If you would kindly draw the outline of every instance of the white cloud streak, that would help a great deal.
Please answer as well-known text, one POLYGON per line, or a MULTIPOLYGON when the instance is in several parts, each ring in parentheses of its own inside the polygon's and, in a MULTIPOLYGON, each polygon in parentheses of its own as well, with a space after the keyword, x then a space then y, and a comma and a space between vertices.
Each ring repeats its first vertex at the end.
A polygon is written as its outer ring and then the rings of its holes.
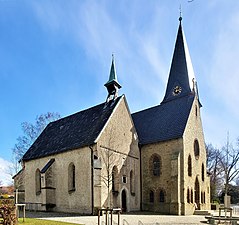
MULTIPOLYGON (((80 48, 83 49, 87 56, 93 62, 101 64, 101 67, 110 67, 109 58, 112 52, 115 53, 117 71, 119 80, 124 82, 127 89, 127 84, 131 84, 126 95, 130 96, 130 91, 133 97, 141 92, 158 103, 162 100, 167 80, 171 57, 168 57, 166 51, 171 53, 174 46, 174 42, 169 44, 167 39, 168 29, 163 26, 170 26, 170 24, 164 24, 163 17, 169 19, 171 11, 169 8, 163 8, 165 3, 159 4, 151 5, 143 10, 135 0, 127 7, 134 11, 122 13, 127 8, 118 9, 116 13, 122 12, 120 14, 124 23, 108 8, 109 2, 88 0, 89 1, 75 1, 70 7, 66 4, 62 5, 51 1, 45 1, 44 3, 37 1, 33 1, 32 6, 38 20, 44 29, 48 29, 49 33, 59 33, 66 35, 71 41, 75 41, 80 48), (151 17, 143 18, 142 11, 152 10, 146 15, 151 17), (147 24, 143 24, 143 20, 147 20, 147 24)), ((220 20, 220 24, 214 23, 221 27, 218 29, 211 22, 212 30, 212 34, 208 33, 204 35, 207 38, 216 38, 209 41, 215 45, 210 47, 210 53, 213 57, 205 60, 203 66, 206 73, 204 86, 208 85, 209 89, 204 91, 210 92, 211 97, 209 105, 213 105, 213 102, 219 102, 219 105, 215 104, 211 109, 207 108, 205 112, 206 131, 207 139, 218 143, 222 143, 222 137, 225 137, 227 129, 234 134, 233 139, 237 131, 233 121, 238 121, 239 115, 238 107, 239 103, 237 83, 239 85, 239 78, 237 60, 239 57, 239 32, 237 28, 239 27, 239 17, 237 10, 233 10, 222 19, 219 15, 213 14, 219 4, 208 3, 203 5, 204 13, 210 12, 216 21, 220 20), (215 127, 222 127, 215 132, 215 127), (227 118, 231 117, 231 121, 227 118)), ((196 35, 201 35, 197 40, 203 41, 205 24, 199 23, 198 24, 196 35)), ((198 51, 197 58, 208 55, 198 51)), ((186 32, 186 36, 192 37, 195 34, 186 32)), ((188 10, 192 5, 192 8, 196 3, 187 4, 188 10)), ((170 37, 175 41, 175 37, 170 33, 170 37)), ((194 22, 186 21, 193 26, 194 22)), ((227 8, 226 12, 231 4, 226 4, 227 8)), ((117 7, 122 6, 118 2, 117 7)), ((201 19, 200 11, 198 15, 201 19)), ((194 26, 191 31, 195 30, 194 26)), ((176 30, 172 33, 176 34, 176 30)), ((194 17, 196 23, 196 17, 194 17)))
MULTIPOLYGON (((133 23, 123 25, 116 21, 104 3, 95 1, 86 1, 81 4, 76 4, 74 8, 61 8, 55 4, 49 5, 52 3, 42 4, 36 1, 32 4, 40 24, 46 29, 55 32, 59 30, 69 32, 68 36, 78 42, 79 47, 84 49, 87 55, 103 65, 110 65, 109 57, 112 53, 116 53, 116 62, 120 62, 115 66, 120 68, 120 72, 119 79, 130 83, 134 82, 135 87, 148 94, 158 100, 162 93, 158 91, 158 87, 157 83, 164 86, 168 71, 168 62, 166 64, 158 41, 160 32, 159 31, 160 24, 151 23, 149 27, 145 30, 137 30, 133 23)), ((160 21, 157 17, 151 21, 160 21)), ((159 18, 160 13, 154 15, 159 18)), ((133 16, 138 16, 134 14, 133 16)))
POLYGON ((10 172, 10 168, 12 164, 8 161, 7 161, 2 158, 0 158, 0 180, 2 185, 8 185, 12 183, 12 179, 9 170, 10 172))

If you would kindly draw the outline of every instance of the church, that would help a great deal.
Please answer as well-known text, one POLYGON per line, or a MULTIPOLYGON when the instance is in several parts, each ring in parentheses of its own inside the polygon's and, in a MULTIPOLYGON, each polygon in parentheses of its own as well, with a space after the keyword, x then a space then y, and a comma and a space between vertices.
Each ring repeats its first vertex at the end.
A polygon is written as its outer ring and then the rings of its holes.
POLYGON ((186 41, 182 27, 182 19, 180 16, 178 31, 166 89, 163 101, 159 105, 131 114, 125 95, 119 95, 120 84, 117 79, 114 60, 112 60, 109 79, 105 84, 107 91, 107 100, 100 104, 50 123, 43 131, 22 158, 22 170, 14 176, 15 186, 22 195, 21 201, 38 210, 49 211, 68 212, 92 215, 96 214, 99 208, 121 208, 123 212, 142 211, 149 211, 162 214, 185 215, 192 215, 196 209, 207 211, 210 207, 210 181, 206 168, 206 151, 200 111, 201 106, 197 85, 186 41))

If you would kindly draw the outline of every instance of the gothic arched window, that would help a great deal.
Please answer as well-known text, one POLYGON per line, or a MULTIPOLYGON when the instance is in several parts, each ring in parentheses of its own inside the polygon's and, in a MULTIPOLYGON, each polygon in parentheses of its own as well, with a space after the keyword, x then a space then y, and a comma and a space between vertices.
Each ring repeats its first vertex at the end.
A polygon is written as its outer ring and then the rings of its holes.
POLYGON ((149 194, 149 202, 152 203, 154 202, 154 192, 151 190, 149 194))
POLYGON ((191 189, 191 203, 193 203, 193 189, 191 189))
POLYGON ((190 191, 188 187, 187 192, 187 203, 190 203, 190 191))
POLYGON ((161 159, 159 155, 155 154, 153 154, 150 158, 149 164, 150 168, 150 172, 151 171, 153 176, 160 176, 161 172, 161 159))
POLYGON ((197 160, 199 157, 200 152, 199 143, 197 139, 195 139, 194 144, 194 153, 197 160))
POLYGON ((192 174, 192 159, 190 154, 188 157, 188 176, 190 176, 191 178, 192 174))
POLYGON ((75 169, 75 165, 72 163, 70 163, 68 169, 68 191, 70 192, 75 191, 76 187, 76 180, 75 169))
POLYGON ((37 169, 35 173, 35 187, 36 195, 39 195, 41 192, 41 174, 39 169, 37 169))
POLYGON ((204 181, 205 177, 205 173, 204 164, 202 162, 202 171, 201 169, 202 177, 202 181, 204 181))
POLYGON ((165 202, 165 192, 162 190, 160 190, 159 197, 159 202, 165 202))

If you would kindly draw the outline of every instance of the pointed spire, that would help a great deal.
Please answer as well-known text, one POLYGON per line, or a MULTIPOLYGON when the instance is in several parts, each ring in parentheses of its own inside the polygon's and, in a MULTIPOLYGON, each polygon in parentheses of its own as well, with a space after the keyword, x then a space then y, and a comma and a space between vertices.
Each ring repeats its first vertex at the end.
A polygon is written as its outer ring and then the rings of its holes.
POLYGON ((179 25, 175 47, 172 61, 169 76, 165 95, 163 100, 162 103, 175 99, 179 97, 194 93, 193 90, 193 83, 195 78, 193 68, 186 41, 182 27, 182 21, 181 12, 180 10, 179 25))
POLYGON ((118 91, 121 87, 122 86, 118 83, 117 78, 116 72, 114 59, 114 55, 112 53, 112 62, 110 72, 109 79, 105 85, 103 85, 107 88, 108 94, 107 98, 107 102, 111 100, 112 98, 113 100, 116 99, 118 96, 118 91))

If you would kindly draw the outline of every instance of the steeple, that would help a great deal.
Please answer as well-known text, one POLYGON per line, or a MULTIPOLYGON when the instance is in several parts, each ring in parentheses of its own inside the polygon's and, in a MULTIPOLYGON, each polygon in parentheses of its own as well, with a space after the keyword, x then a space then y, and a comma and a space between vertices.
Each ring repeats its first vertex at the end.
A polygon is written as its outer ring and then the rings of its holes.
POLYGON ((176 40, 174 52, 170 70, 167 86, 165 95, 163 100, 162 103, 179 98, 180 97, 185 96, 191 94, 195 94, 195 89, 196 83, 193 68, 186 41, 182 27, 182 19, 181 14, 180 12, 179 22, 179 26, 176 40))
POLYGON ((115 66, 114 60, 114 56, 112 53, 112 62, 110 72, 109 79, 108 81, 104 86, 107 88, 108 94, 106 102, 109 102, 111 100, 115 100, 118 96, 118 91, 121 87, 122 86, 118 83, 117 78, 115 66))

